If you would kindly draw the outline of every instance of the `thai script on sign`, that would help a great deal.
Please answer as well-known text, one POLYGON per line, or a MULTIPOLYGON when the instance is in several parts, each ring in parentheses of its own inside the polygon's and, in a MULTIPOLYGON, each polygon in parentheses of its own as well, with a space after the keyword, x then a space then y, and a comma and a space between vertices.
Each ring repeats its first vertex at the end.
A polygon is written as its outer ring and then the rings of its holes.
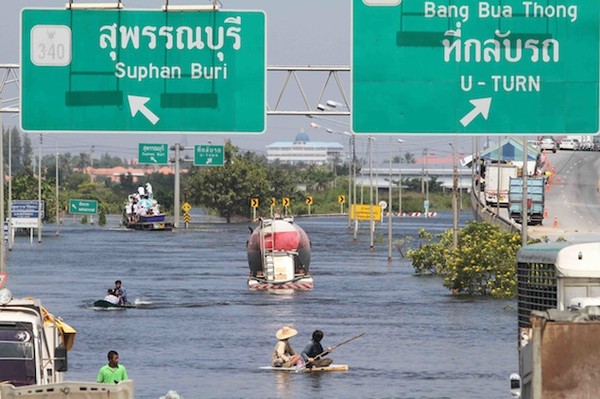
POLYGON ((100 27, 99 32, 99 46, 103 49, 109 48, 113 50, 118 48, 125 49, 129 47, 136 49, 145 46, 150 49, 156 49, 159 45, 166 49, 193 50, 201 50, 205 49, 218 50, 228 46, 235 50, 239 50, 242 45, 241 35, 242 27, 241 16, 229 17, 224 20, 224 26, 181 26, 177 27, 169 26, 129 26, 113 24, 100 27))
POLYGON ((557 63, 560 59, 560 46, 558 40, 551 38, 541 40, 534 38, 530 38, 524 39, 520 37, 511 40, 511 32, 501 32, 497 29, 493 38, 484 40, 472 39, 462 40, 460 32, 460 23, 457 23, 457 30, 450 30, 445 33, 446 38, 441 41, 444 49, 444 61, 448 62, 452 61, 457 62, 469 62, 472 60, 476 62, 497 62, 505 61, 513 63, 521 62, 524 56, 529 58, 532 62, 536 63, 540 61, 557 63))

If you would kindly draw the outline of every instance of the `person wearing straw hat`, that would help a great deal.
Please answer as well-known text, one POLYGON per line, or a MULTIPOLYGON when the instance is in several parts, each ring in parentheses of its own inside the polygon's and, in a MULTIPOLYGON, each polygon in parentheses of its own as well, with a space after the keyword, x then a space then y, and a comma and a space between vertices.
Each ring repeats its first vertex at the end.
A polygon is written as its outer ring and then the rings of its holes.
POLYGON ((277 344, 275 346, 272 356, 272 367, 285 367, 287 368, 296 366, 301 359, 300 355, 295 353, 289 341, 289 339, 297 335, 297 330, 288 326, 284 326, 277 331, 275 335, 278 340, 277 344))

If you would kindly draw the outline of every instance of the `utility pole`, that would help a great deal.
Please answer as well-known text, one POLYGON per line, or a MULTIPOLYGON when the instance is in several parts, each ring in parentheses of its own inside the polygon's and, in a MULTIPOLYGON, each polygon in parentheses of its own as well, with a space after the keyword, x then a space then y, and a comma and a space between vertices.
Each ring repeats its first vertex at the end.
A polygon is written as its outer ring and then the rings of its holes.
POLYGON ((392 181, 392 141, 390 136, 389 151, 389 193, 388 191, 389 197, 389 201, 388 208, 389 206, 388 215, 388 262, 391 262, 392 258, 392 198, 392 190, 393 186, 392 181))
POLYGON ((180 150, 181 148, 179 143, 177 143, 170 149, 175 151, 175 171, 174 194, 174 224, 175 228, 179 228, 180 212, 180 150))
POLYGON ((42 179, 41 172, 41 150, 43 139, 41 132, 39 136, 38 159, 38 224, 37 222, 38 228, 38 243, 42 243, 42 218, 41 214, 42 206, 41 183, 41 177, 42 179))
MULTIPOLYGON (((0 273, 6 273, 6 260, 5 256, 6 248, 5 242, 4 221, 5 217, 4 212, 4 170, 3 163, 4 165, 3 152, 3 126, 2 113, 0 110, 0 178, 1 181, 0 186, 0 220, 2 223, 2 231, 0 234, 0 273)), ((1 90, 0 92, 0 108, 2 103, 1 90)))
POLYGON ((370 251, 374 253, 374 226, 373 203, 373 187, 372 164, 372 143, 374 139, 372 136, 369 136, 369 168, 370 190, 370 223, 369 227, 370 231, 370 251))
POLYGON ((454 136, 454 144, 451 144, 453 151, 453 193, 452 197, 453 219, 453 248, 456 249, 458 242, 458 172, 457 167, 456 140, 456 136, 454 136))

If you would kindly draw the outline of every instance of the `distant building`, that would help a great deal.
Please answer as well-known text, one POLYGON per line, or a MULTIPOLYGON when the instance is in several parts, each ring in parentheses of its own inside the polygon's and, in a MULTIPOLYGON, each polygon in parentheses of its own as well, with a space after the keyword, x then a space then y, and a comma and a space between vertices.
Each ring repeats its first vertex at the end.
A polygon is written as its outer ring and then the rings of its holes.
POLYGON ((268 162, 278 162, 284 164, 306 164, 325 165, 343 162, 344 148, 341 144, 334 142, 311 142, 309 137, 305 132, 301 132, 296 135, 294 142, 275 142, 266 146, 267 150, 267 158, 268 162))

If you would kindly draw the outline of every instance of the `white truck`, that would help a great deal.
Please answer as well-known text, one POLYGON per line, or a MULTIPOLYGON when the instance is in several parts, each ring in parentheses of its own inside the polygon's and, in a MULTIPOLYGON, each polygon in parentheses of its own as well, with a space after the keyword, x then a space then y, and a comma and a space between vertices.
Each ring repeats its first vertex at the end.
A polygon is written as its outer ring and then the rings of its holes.
POLYGON ((485 170, 485 184, 484 193, 486 204, 490 205, 493 204, 504 206, 508 206, 509 196, 509 190, 510 178, 516 178, 518 175, 518 167, 513 164, 491 163, 487 163, 485 170))
POLYGON ((133 381, 124 381, 114 385, 91 382, 64 382, 64 375, 67 370, 67 351, 73 347, 76 331, 66 323, 50 314, 41 304, 39 300, 33 298, 15 299, 7 288, 0 288, 0 399, 57 399, 61 398, 80 399, 133 399, 133 381))

